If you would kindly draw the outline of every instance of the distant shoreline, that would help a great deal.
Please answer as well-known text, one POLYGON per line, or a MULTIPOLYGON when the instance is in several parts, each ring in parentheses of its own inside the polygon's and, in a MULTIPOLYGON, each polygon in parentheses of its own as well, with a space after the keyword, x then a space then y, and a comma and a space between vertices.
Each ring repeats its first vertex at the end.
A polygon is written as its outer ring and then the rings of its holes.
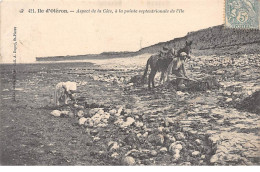
POLYGON ((185 45, 185 41, 193 41, 192 48, 192 53, 194 56, 211 55, 220 55, 255 54, 260 53, 260 30, 242 30, 229 28, 225 28, 224 25, 220 25, 211 27, 192 32, 188 32, 186 36, 177 38, 164 42, 160 42, 156 44, 143 48, 137 51, 129 52, 130 51, 114 52, 105 52, 98 54, 75 55, 43 57, 36 57, 36 61, 48 61, 52 62, 59 61, 65 61, 88 60, 96 60, 120 58, 132 57, 145 54, 153 54, 158 52, 164 47, 173 48, 177 50, 181 48, 185 45))

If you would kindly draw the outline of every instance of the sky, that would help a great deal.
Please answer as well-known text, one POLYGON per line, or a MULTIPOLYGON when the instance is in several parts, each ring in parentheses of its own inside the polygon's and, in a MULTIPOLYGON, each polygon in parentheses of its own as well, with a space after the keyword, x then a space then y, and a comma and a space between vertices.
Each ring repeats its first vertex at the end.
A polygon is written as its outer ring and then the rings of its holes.
POLYGON ((27 63, 34 62, 36 57, 57 56, 76 55, 93 54, 111 51, 136 51, 142 48, 161 42, 171 40, 177 37, 185 36, 189 31, 195 31, 217 25, 223 24, 224 10, 224 0, 125 0, 116 0, 112 1, 104 0, 95 1, 87 0, 62 0, 33 0, 24 0, 18 1, 11 0, 1 2, 1 52, 0 63, 9 63, 13 61, 14 42, 17 42, 16 59, 18 63, 27 63), (102 11, 107 9, 112 10, 118 9, 125 10, 134 9, 138 10, 153 9, 183 9, 185 13, 149 14, 133 13, 129 14, 117 13, 88 13, 80 14, 75 12, 79 9, 84 10, 100 9, 102 11), (74 13, 65 14, 59 13, 29 13, 28 9, 58 9, 62 10, 75 11, 74 13), (13 41, 14 26, 16 29, 16 41, 13 41), (22 8, 24 13, 19 13, 22 8))

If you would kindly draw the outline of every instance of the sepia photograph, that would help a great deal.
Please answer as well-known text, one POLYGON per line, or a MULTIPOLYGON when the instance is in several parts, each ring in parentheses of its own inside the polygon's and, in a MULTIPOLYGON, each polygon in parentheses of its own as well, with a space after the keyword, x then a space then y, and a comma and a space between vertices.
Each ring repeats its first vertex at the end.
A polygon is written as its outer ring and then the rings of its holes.
POLYGON ((259 15, 260 1, 256 0, 20 0, 1 0, 0 5, 0 154, 0 166, 260 166, 260 44, 259 15))

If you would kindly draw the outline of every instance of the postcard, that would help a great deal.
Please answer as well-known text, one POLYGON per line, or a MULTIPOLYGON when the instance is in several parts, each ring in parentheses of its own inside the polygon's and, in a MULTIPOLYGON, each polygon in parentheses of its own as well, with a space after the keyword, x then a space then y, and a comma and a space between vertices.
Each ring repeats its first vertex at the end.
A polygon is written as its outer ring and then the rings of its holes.
POLYGON ((259 10, 260 4, 258 0, 23 0, 19 1, 3 0, 0 5, 0 53, 1 85, 0 118, 0 166, 212 166, 247 166, 260 165, 259 115, 260 111, 260 47, 259 10))

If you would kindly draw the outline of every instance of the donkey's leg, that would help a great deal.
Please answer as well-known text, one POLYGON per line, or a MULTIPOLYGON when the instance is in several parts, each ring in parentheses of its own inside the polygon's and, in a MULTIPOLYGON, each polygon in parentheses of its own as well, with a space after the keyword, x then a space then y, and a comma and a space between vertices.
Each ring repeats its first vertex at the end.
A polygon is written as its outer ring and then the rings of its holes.
POLYGON ((162 71, 161 74, 160 81, 160 85, 163 80, 163 85, 165 80, 164 77, 164 71, 162 71))
POLYGON ((173 62, 171 62, 168 67, 166 73, 167 71, 167 82, 169 82, 169 75, 171 74, 173 65, 173 62))
POLYGON ((166 76, 165 75, 166 71, 162 71, 161 75, 160 84, 162 80, 163 82, 163 86, 165 83, 166 76))
POLYGON ((151 71, 152 87, 154 88, 155 87, 154 80, 155 76, 157 71, 155 70, 153 71, 151 71))
POLYGON ((151 76, 152 78, 151 73, 152 75, 151 71, 148 78, 148 89, 151 89, 151 85, 150 87, 151 81, 151 76))

